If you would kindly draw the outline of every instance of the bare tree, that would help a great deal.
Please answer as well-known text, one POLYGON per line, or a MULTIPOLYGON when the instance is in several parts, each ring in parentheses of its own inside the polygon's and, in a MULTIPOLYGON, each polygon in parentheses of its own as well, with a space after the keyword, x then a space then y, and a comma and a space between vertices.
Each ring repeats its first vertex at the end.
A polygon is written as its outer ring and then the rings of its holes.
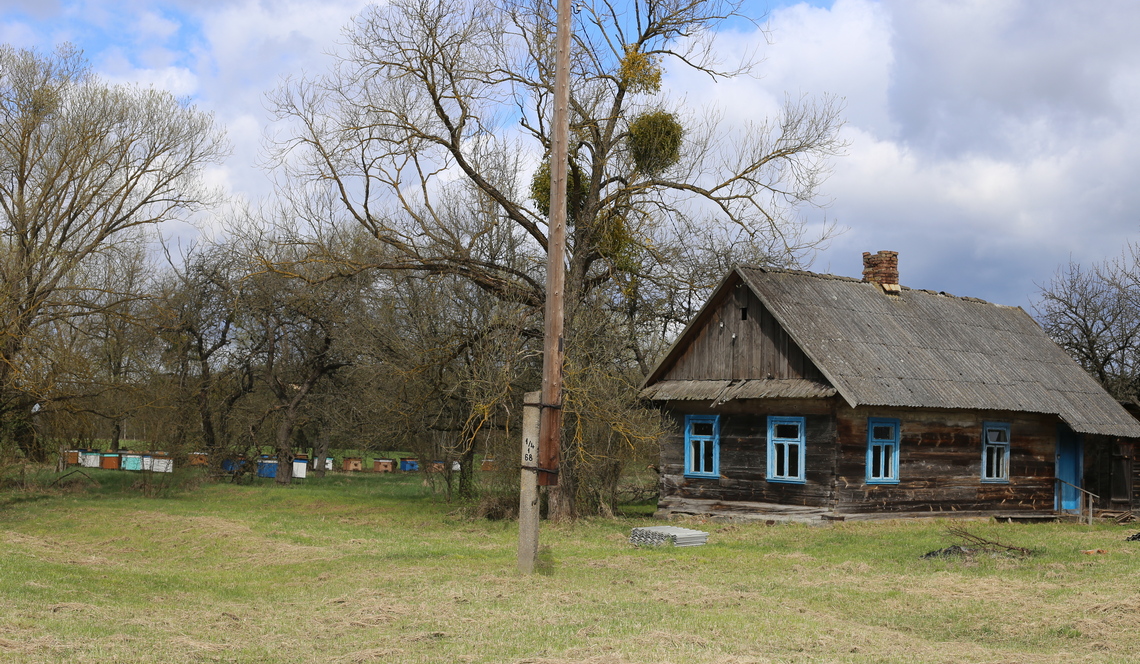
MULTIPOLYGON (((157 327, 166 345, 165 362, 170 375, 175 376, 185 403, 192 405, 195 432, 200 431, 201 449, 210 454, 213 463, 220 463, 219 452, 230 451, 232 439, 231 418, 239 402, 254 390, 253 354, 259 350, 255 342, 238 344, 234 337, 239 334, 242 292, 247 264, 233 246, 226 244, 202 244, 188 250, 176 260, 168 254, 169 268, 158 298, 157 327)), ((185 421, 181 426, 188 429, 192 425, 185 421)))
POLYGON ((119 450, 127 420, 150 403, 152 399, 146 388, 157 365, 159 348, 155 341, 151 316, 151 294, 154 284, 153 267, 147 257, 147 247, 142 237, 124 238, 94 254, 69 275, 66 283, 74 298, 75 315, 61 320, 64 324, 53 336, 74 342, 68 353, 63 353, 58 345, 50 345, 54 375, 45 381, 36 381, 41 406, 90 411, 108 424, 111 450, 119 450), (63 382, 61 373, 69 377, 63 382))
POLYGON ((0 405, 9 420, 31 410, 37 398, 20 384, 22 351, 35 328, 57 318, 75 315, 74 295, 67 287, 68 276, 94 255, 132 229, 153 225, 194 211, 211 198, 197 180, 202 167, 220 158, 225 150, 222 136, 210 117, 163 91, 105 84, 91 75, 79 52, 65 45, 50 56, 0 45, 0 405))
MULTIPOLYGON (((383 248, 366 267, 458 276, 499 299, 541 309, 545 297, 543 271, 549 201, 549 131, 553 77, 554 6, 551 2, 399 0, 368 9, 353 22, 335 68, 327 75, 290 82, 272 98, 285 128, 276 152, 294 190, 299 182, 326 188, 338 205, 338 216, 362 226, 383 248), (487 238, 508 238, 513 252, 488 251, 487 238)), ((797 215, 800 206, 814 201, 831 157, 841 151, 839 105, 834 99, 789 101, 776 119, 744 127, 723 127, 714 115, 700 117, 660 92, 664 67, 692 68, 717 80, 753 73, 752 61, 723 64, 710 38, 715 25, 738 14, 739 4, 714 0, 634 0, 628 3, 583 3, 579 14, 573 53, 566 331, 570 346, 579 332, 578 313, 583 306, 599 308, 636 327, 624 327, 616 348, 632 352, 634 367, 647 368, 649 354, 637 339, 676 324, 662 317, 684 317, 682 302, 700 299, 728 265, 741 261, 788 264, 804 259, 827 236, 807 236, 797 215)), ((575 490, 572 460, 560 476, 560 489, 552 497, 555 515, 573 516, 575 490)))
POLYGON ((1132 401, 1140 405, 1140 247, 1129 245, 1119 258, 1096 264, 1088 270, 1072 262, 1060 269, 1049 283, 1041 287, 1039 298, 1034 307, 1037 318, 1047 333, 1111 393, 1118 399, 1132 401))

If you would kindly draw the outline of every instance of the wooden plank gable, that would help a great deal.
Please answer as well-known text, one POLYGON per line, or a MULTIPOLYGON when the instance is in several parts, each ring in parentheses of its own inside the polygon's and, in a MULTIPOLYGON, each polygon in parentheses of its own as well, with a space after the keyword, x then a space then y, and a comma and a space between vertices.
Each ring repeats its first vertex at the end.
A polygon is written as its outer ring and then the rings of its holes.
POLYGON ((681 344, 670 352, 672 362, 661 372, 655 372, 658 380, 734 380, 805 379, 821 383, 828 382, 745 283, 729 281, 710 304, 698 326, 683 337, 681 344))

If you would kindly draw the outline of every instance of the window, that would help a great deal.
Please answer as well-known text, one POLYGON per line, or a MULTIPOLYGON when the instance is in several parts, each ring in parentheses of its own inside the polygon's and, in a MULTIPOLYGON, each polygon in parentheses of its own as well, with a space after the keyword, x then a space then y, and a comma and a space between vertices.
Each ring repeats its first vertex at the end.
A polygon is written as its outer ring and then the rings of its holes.
POLYGON ((898 459, 900 435, 900 423, 898 419, 876 418, 868 418, 868 432, 866 470, 866 483, 873 484, 899 483, 898 467, 898 459))
POLYGON ((768 418, 768 451, 767 480, 786 482, 804 482, 805 450, 804 417, 779 417, 773 416, 768 418))
POLYGON ((717 477, 719 473, 719 416, 687 415, 685 419, 685 475, 693 477, 717 477))
POLYGON ((986 422, 983 426, 982 457, 982 482, 1009 482, 1010 425, 1006 423, 996 423, 986 422))

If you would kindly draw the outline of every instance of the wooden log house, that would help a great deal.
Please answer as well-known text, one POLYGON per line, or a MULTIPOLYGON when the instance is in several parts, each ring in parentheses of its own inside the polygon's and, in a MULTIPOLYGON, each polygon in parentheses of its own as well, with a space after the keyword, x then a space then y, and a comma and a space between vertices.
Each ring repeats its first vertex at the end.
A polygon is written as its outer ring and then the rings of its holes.
POLYGON ((1083 371, 1022 309, 898 285, 897 252, 865 253, 863 280, 801 271, 740 267, 729 274, 644 383, 641 394, 675 419, 676 431, 661 448, 659 517, 682 514, 801 520, 916 515, 1036 515, 1077 510, 1079 496, 1095 493, 1097 508, 1136 509, 1140 483, 1131 459, 1140 435, 1140 423, 1083 371))

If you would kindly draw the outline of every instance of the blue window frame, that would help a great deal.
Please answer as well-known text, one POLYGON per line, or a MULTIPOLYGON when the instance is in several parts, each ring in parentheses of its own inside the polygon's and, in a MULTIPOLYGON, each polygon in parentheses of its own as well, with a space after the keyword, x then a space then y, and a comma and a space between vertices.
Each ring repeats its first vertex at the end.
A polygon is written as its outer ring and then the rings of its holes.
POLYGON ((900 482, 898 468, 900 436, 900 423, 899 419, 881 418, 868 418, 866 470, 866 483, 871 484, 892 484, 900 482))
POLYGON ((984 422, 982 440, 982 467, 981 482, 1008 483, 1009 479, 1009 464, 1011 429, 1009 423, 984 422))
POLYGON ((803 417, 791 417, 769 416, 768 421, 768 455, 766 476, 769 481, 804 483, 805 479, 805 421, 803 417))
POLYGON ((685 420, 685 477, 719 477, 719 416, 701 415, 686 415, 685 420))

